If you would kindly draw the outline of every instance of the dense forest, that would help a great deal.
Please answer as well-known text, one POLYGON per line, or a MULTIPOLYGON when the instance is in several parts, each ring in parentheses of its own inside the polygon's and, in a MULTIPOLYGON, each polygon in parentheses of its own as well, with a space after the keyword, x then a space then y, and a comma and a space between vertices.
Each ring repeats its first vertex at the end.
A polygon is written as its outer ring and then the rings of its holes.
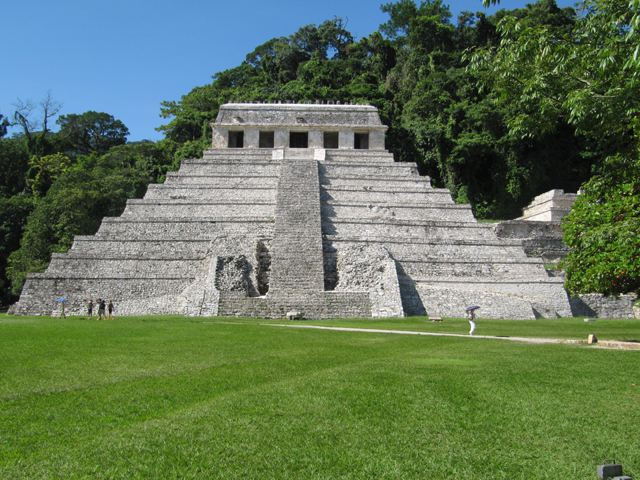
POLYGON ((28 273, 45 271, 52 253, 69 250, 75 235, 95 234, 103 217, 120 215, 128 198, 142 198, 149 183, 162 182, 167 171, 178 170, 181 159, 200 157, 211 141, 210 122, 214 122, 220 106, 227 102, 354 102, 375 105, 389 130, 385 142, 397 161, 416 162, 421 174, 431 176, 433 185, 449 188, 457 203, 470 203, 478 219, 507 219, 517 217, 534 196, 556 187, 575 193, 582 185, 586 193, 575 209, 582 212, 566 230, 571 247, 602 253, 602 243, 623 244, 624 262, 610 252, 587 281, 574 272, 591 268, 580 256, 567 259, 568 283, 576 291, 600 291, 613 294, 640 290, 638 124, 637 44, 638 1, 602 0, 582 3, 582 11, 557 7, 555 0, 541 0, 522 9, 498 11, 494 16, 463 11, 455 20, 441 0, 403 0, 381 6, 389 19, 376 31, 356 42, 342 19, 335 18, 318 25, 306 25, 287 37, 275 38, 255 48, 238 67, 214 74, 212 83, 195 88, 179 100, 161 103, 161 115, 168 123, 158 128, 166 138, 157 142, 127 142, 127 126, 105 112, 60 115, 58 132, 51 132, 49 122, 60 110, 49 94, 39 104, 16 102, 16 111, 0 120, 0 304, 15 302, 28 273), (594 203, 606 207, 600 218, 619 224, 620 239, 607 239, 607 232, 596 233, 589 244, 581 232, 603 225, 600 219, 591 220, 594 203), (20 132, 7 138, 7 126, 19 126, 20 132))

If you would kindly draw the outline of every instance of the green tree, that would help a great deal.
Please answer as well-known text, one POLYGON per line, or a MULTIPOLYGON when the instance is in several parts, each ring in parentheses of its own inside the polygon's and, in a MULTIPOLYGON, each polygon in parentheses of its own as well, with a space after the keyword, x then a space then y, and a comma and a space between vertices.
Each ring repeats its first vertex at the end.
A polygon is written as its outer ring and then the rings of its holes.
POLYGON ((638 155, 621 155, 610 158, 600 173, 583 185, 582 191, 563 225, 564 240, 573 250, 561 264, 567 273, 566 289, 573 292, 588 293, 596 292, 611 295, 630 293, 640 294, 640 160, 638 155))
POLYGON ((30 100, 24 101, 19 99, 12 104, 16 109, 14 113, 14 121, 11 125, 21 127, 22 131, 18 136, 23 138, 26 151, 29 157, 45 155, 55 153, 56 149, 50 142, 49 120, 55 116, 62 109, 62 104, 54 100, 50 90, 41 101, 36 104, 30 100), (33 118, 36 111, 41 111, 41 117, 37 120, 33 118))
POLYGON ((9 121, 1 114, 0 115, 0 138, 4 137, 7 133, 8 128, 10 125, 9 121))
POLYGON ((31 167, 30 171, 35 177, 27 179, 27 183, 36 196, 44 196, 53 183, 57 178, 71 167, 71 160, 67 156, 60 153, 41 157, 33 156, 28 163, 31 167))
POLYGON ((27 186, 26 182, 29 158, 22 139, 8 138, 0 138, 0 198, 13 196, 24 190, 27 186))
POLYGON ((59 135, 66 137, 78 152, 87 155, 93 152, 104 153, 114 146, 126 144, 126 138, 129 134, 129 130, 120 120, 116 120, 113 116, 103 112, 88 111, 80 115, 74 114, 62 115, 57 119, 56 123, 60 125, 59 135))
POLYGON ((578 7, 584 14, 571 25, 529 25, 512 16, 505 16, 499 26, 502 37, 501 48, 477 50, 472 57, 472 67, 494 91, 500 92, 503 100, 514 106, 517 112, 508 122, 512 131, 523 137, 533 137, 555 129, 561 118, 576 126, 576 131, 590 138, 607 157, 596 175, 583 185, 583 191, 563 225, 564 239, 572 251, 561 265, 566 271, 566 289, 578 293, 598 292, 605 294, 640 293, 640 182, 639 150, 640 146, 640 84, 638 80, 640 68, 640 0, 587 0, 578 7))
POLYGON ((17 250, 20 245, 20 241, 27 219, 33 210, 34 206, 34 202, 32 197, 25 195, 16 195, 9 198, 4 198, 0 197, 0 305, 6 305, 18 299, 17 296, 10 293, 10 281, 7 276, 6 271, 8 259, 11 253, 17 250))

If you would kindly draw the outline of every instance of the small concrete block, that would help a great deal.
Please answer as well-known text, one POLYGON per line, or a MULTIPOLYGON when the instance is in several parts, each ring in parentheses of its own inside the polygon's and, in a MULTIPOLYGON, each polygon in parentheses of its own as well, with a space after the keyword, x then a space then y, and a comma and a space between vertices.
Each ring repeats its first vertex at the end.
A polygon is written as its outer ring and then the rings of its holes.
POLYGON ((617 478, 623 474, 622 465, 615 463, 615 460, 606 460, 604 464, 597 467, 597 475, 599 479, 617 478))
POLYGON ((432 322, 441 322, 442 320, 442 318, 440 317, 429 317, 432 322))
POLYGON ((595 335, 591 334, 588 337, 588 344, 593 344, 597 343, 597 339, 595 335))
POLYGON ((585 317, 584 322, 596 322, 596 319, 594 318, 586 318, 585 317))

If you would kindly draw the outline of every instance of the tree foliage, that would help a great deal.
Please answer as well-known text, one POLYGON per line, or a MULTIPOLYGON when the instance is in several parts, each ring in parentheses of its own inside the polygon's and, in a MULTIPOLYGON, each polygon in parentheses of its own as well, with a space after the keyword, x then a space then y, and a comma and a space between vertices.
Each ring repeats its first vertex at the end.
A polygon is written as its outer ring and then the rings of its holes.
POLYGON ((88 155, 93 152, 105 153, 112 147, 126 144, 126 138, 129 134, 129 130, 120 120, 116 120, 112 115, 102 112, 89 111, 79 115, 77 114, 61 115, 56 122, 60 126, 60 130, 59 134, 67 139, 79 153, 88 155))
POLYGON ((606 295, 616 295, 626 293, 634 293, 640 296, 640 159, 636 156, 625 155, 611 158, 604 167, 602 173, 591 178, 585 185, 563 226, 565 234, 564 241, 574 250, 562 264, 567 272, 566 288, 570 291, 584 293, 602 293, 606 295))
POLYGON ((20 244, 20 248, 9 255, 7 275, 11 281, 13 294, 19 294, 27 274, 31 272, 42 272, 48 266, 52 252, 66 252, 72 245, 74 236, 95 234, 104 216, 117 216, 121 214, 128 198, 142 198, 147 186, 153 179, 148 158, 140 158, 135 155, 123 155, 115 153, 102 156, 94 155, 86 159, 81 159, 77 168, 67 170, 54 183, 43 198, 35 204, 34 210, 28 217, 20 244))
POLYGON ((563 225, 564 239, 572 251, 561 265, 566 271, 566 289, 578 293, 600 292, 607 295, 634 292, 639 294, 640 284, 640 179, 639 159, 640 137, 640 85, 639 81, 640 53, 640 0, 587 0, 578 5, 582 15, 574 21, 532 25, 513 15, 505 15, 498 25, 502 38, 499 46, 479 49, 471 55, 471 68, 498 97, 502 103, 510 106, 516 112, 506 120, 512 133, 522 137, 535 137, 557 130, 559 124, 565 122, 575 126, 577 134, 584 135, 606 160, 599 163, 597 174, 584 184, 581 194, 563 225))

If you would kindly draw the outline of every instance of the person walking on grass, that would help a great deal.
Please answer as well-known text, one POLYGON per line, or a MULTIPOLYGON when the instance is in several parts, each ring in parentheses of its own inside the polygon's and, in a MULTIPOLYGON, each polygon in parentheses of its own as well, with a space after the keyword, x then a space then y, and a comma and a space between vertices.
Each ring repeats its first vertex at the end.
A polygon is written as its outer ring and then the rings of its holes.
POLYGON ((106 321, 105 310, 105 301, 99 298, 98 300, 97 298, 98 306, 98 321, 103 319, 103 316, 106 321))
POLYGON ((89 299, 88 302, 87 306, 88 312, 88 320, 90 320, 92 319, 93 307, 93 303, 92 299, 89 299))
POLYGON ((475 310, 479 309, 481 307, 477 306, 472 306, 474 307, 467 307, 466 311, 468 315, 468 319, 470 324, 470 330, 469 335, 472 336, 476 327, 475 318, 476 318, 475 314, 475 310))
POLYGON ((108 306, 108 319, 112 320, 114 319, 113 314, 114 306, 112 301, 110 299, 108 306))

